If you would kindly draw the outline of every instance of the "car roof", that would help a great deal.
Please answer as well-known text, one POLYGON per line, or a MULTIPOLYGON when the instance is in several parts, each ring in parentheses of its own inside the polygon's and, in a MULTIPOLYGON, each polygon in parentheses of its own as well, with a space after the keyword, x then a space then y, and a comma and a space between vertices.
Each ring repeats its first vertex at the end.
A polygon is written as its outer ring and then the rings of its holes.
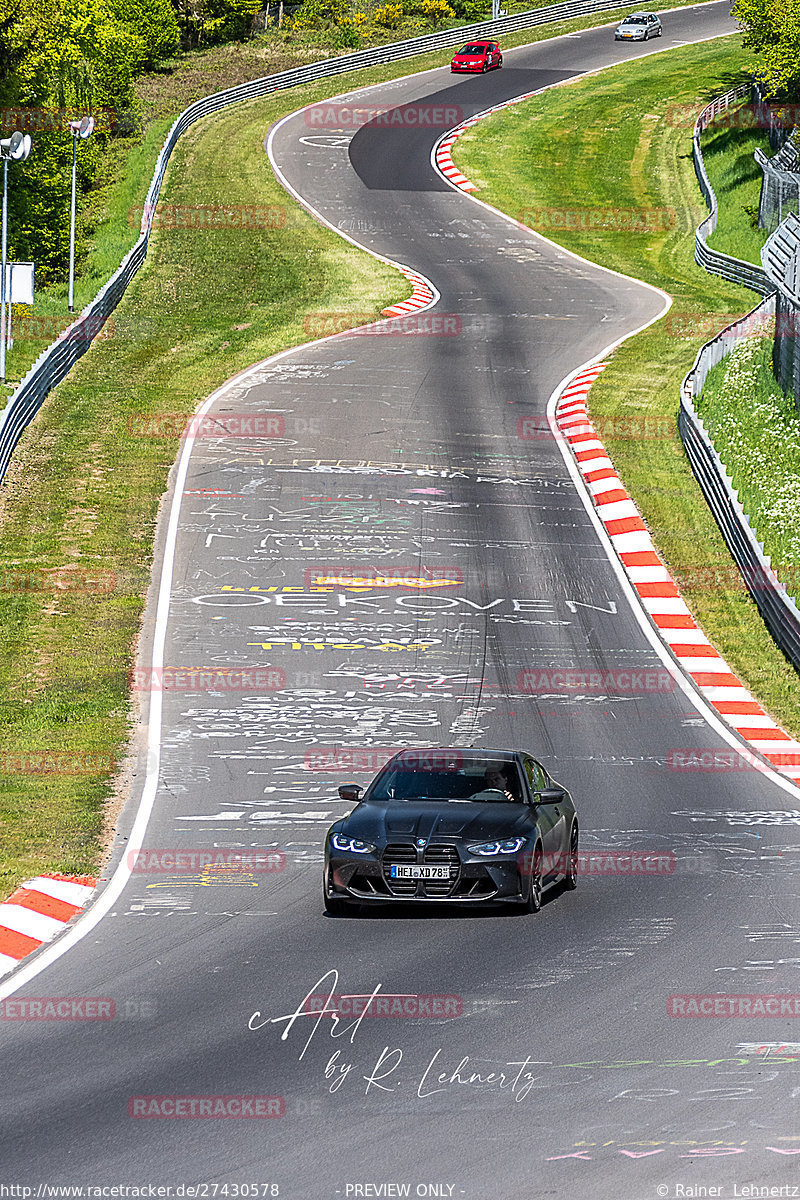
POLYGON ((413 755, 418 754, 422 756, 428 754, 445 759, 448 755, 479 758, 496 756, 510 760, 522 755, 527 755, 534 758, 538 757, 533 752, 525 749, 488 747, 454 747, 429 746, 425 747, 405 747, 400 750, 387 761, 388 765, 403 754, 413 755))

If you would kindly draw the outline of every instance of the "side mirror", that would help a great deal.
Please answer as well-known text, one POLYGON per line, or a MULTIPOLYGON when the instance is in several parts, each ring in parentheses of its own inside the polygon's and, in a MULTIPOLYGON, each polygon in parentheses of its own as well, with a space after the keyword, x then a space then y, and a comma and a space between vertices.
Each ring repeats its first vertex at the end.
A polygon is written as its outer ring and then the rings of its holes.
POLYGON ((546 804, 556 804, 564 800, 565 794, 564 789, 557 787, 542 789, 535 794, 535 802, 546 804))
POLYGON ((339 786, 338 791, 340 798, 350 802, 357 802, 362 791, 361 787, 354 783, 344 783, 339 786))

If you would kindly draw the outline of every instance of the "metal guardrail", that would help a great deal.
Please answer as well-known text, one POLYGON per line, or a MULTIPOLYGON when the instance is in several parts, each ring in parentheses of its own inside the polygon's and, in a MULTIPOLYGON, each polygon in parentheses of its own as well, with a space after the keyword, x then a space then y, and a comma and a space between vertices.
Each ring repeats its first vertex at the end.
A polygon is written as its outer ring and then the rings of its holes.
POLYGON ((776 323, 772 361, 774 374, 783 388, 794 395, 796 406, 800 406, 800 217, 795 213, 789 213, 767 241, 760 256, 766 273, 776 291, 776 323))
POLYGON ((768 103, 764 95, 761 83, 757 78, 754 82, 752 96, 754 113, 756 117, 759 127, 766 130, 770 147, 773 151, 777 151, 783 146, 790 136, 791 130, 786 124, 784 118, 775 114, 775 106, 768 103))
POLYGON ((700 135, 716 116, 734 103, 751 93, 752 88, 749 83, 730 90, 716 99, 702 110, 695 123, 693 134, 693 159, 696 173, 700 187, 710 211, 708 216, 698 226, 695 233, 695 261, 708 272, 751 289, 763 296, 774 290, 764 271, 755 265, 710 248, 706 241, 716 228, 718 217, 717 199, 707 175, 700 144, 700 135))
POLYGON ((241 101, 262 97, 273 92, 361 68, 396 61, 477 38, 495 36, 579 16, 634 7, 619 0, 570 0, 492 21, 480 22, 344 55, 284 71, 227 89, 195 102, 178 116, 161 149, 144 205, 140 237, 115 272, 73 324, 41 354, 21 382, 0 415, 0 479, 2 483, 15 448, 25 428, 32 421, 51 389, 64 379, 75 362, 83 355, 117 304, 146 257, 153 217, 169 158, 179 138, 195 121, 241 101))
POLYGON ((725 467, 694 406, 693 399, 702 389, 708 370, 722 360, 742 337, 752 335, 757 328, 765 328, 775 317, 776 298, 772 293, 748 314, 722 331, 718 336, 701 348, 682 386, 679 419, 680 434, 692 469, 729 549, 758 608, 774 640, 796 669, 800 673, 800 609, 774 572, 741 504, 725 467))
POLYGON ((800 253, 800 216, 791 212, 764 245, 761 255, 765 272, 771 281, 773 289, 777 289, 793 302, 795 308, 800 308, 800 269, 797 264, 800 253))
MULTIPOLYGON (((800 610, 772 569, 723 463, 694 406, 694 397, 701 393, 709 371, 726 357, 743 337, 765 332, 776 320, 782 299, 767 271, 709 248, 706 239, 717 226, 717 201, 706 172, 700 145, 700 135, 717 114, 748 94, 751 85, 742 85, 719 97, 701 112, 693 129, 693 155, 697 177, 710 211, 709 216, 696 229, 695 260, 708 271, 750 288, 765 297, 750 313, 733 323, 701 348, 681 388, 679 430, 690 465, 729 550, 758 609, 776 643, 800 673, 800 610)), ((754 94, 754 104, 764 106, 758 90, 754 94)))
POLYGON ((759 203, 759 228, 774 231, 782 222, 786 213, 797 210, 800 205, 800 172, 798 172, 798 149, 791 136, 773 158, 769 158, 758 146, 754 151, 754 158, 762 171, 762 182, 759 203), (790 207, 794 203, 794 210, 790 207))
POLYGON ((760 82, 756 80, 753 86, 752 106, 757 127, 766 131, 770 147, 775 152, 771 159, 759 147, 754 150, 754 158, 762 170, 762 184, 759 202, 759 227, 772 231, 784 220, 784 210, 791 211, 789 206, 793 201, 796 207, 800 201, 800 175, 798 171, 799 151, 793 140, 794 121, 797 111, 797 105, 769 104, 765 98, 760 82))

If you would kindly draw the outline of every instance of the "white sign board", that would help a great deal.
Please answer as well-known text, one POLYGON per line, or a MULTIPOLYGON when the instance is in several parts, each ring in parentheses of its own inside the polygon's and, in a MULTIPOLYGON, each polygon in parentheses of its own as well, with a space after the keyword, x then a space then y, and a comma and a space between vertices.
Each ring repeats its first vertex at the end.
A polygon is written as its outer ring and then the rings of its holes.
POLYGON ((34 262, 8 262, 6 266, 6 299, 15 304, 21 304, 34 305, 34 262))

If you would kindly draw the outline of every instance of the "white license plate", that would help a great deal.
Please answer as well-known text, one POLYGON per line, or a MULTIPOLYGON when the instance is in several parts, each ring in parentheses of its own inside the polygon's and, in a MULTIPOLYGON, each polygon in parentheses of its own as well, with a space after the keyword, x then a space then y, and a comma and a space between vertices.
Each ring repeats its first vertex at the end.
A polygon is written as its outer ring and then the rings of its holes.
POLYGON ((403 864, 393 864, 390 869, 390 879, 418 879, 449 880, 449 866, 443 866, 403 864))

